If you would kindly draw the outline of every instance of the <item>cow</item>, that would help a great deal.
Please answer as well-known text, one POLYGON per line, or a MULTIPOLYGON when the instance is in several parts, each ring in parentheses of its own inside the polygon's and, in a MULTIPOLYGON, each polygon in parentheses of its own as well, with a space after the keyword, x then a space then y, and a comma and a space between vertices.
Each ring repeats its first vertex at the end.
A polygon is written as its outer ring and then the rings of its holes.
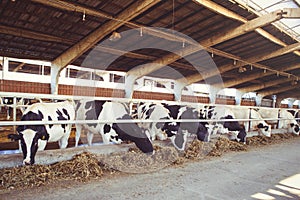
POLYGON ((221 135, 225 135, 229 138, 227 139, 233 140, 244 143, 246 142, 246 135, 247 137, 246 131, 244 126, 239 124, 239 122, 234 120, 235 119, 236 119, 235 115, 232 111, 232 109, 224 106, 213 106, 201 105, 203 106, 198 106, 198 109, 200 109, 199 113, 201 113, 201 118, 206 119, 224 120, 224 121, 220 121, 210 122, 208 126, 208 130, 210 135, 221 134, 221 135))
MULTIPOLYGON (((34 100, 33 99, 23 98, 16 98, 16 108, 20 110, 22 114, 25 111, 26 107, 27 106, 32 104, 36 102, 37 101, 41 103, 42 103, 42 100, 38 98, 34 100)), ((6 107, 7 115, 7 119, 8 121, 11 117, 11 114, 13 111, 14 97, 1 97, 0 100, 0 104, 5 107, 6 107)), ((1 106, 0 108, 0 113, 1 111, 1 106)))
MULTIPOLYGON (((76 130, 75 147, 77 147, 81 133, 83 128, 87 130, 87 137, 88 145, 91 146, 92 144, 93 134, 97 133, 101 134, 102 138, 104 144, 108 144, 112 142, 119 145, 123 141, 130 141, 134 142, 137 147, 143 152, 149 154, 154 154, 152 143, 139 126, 135 123, 130 122, 126 123, 119 123, 107 122, 105 123, 81 124, 76 124, 76 130)), ((132 118, 129 114, 128 108, 125 104, 117 102, 100 100, 81 100, 76 102, 76 119, 79 120, 100 120, 98 121, 109 120, 113 121, 116 120, 132 120, 132 118)))
POLYGON ((296 135, 299 135, 299 130, 300 132, 299 126, 293 114, 296 114, 290 110, 286 109, 270 108, 259 108, 258 111, 261 115, 263 118, 267 118, 271 119, 267 121, 268 123, 277 124, 277 128, 280 129, 287 129, 288 132, 293 133, 296 135), (277 120, 270 120, 272 119, 279 119, 277 120))
POLYGON ((150 122, 138 123, 142 128, 146 130, 151 140, 157 139, 162 140, 169 138, 176 149, 180 150, 184 150, 187 140, 188 134, 196 134, 198 139, 202 141, 209 141, 209 135, 207 129, 203 123, 197 122, 175 122, 169 121, 163 122, 163 120, 173 120, 182 119, 186 120, 191 119, 198 119, 199 114, 196 109, 188 106, 179 105, 163 103, 139 103, 137 110, 137 117, 140 119, 158 120, 162 120, 162 122, 150 122))
MULTIPOLYGON (((18 141, 23 154, 23 165, 31 165, 35 163, 35 156, 37 151, 41 151, 45 149, 47 142, 54 142, 58 141, 60 149, 66 148, 68 144, 68 140, 70 135, 72 124, 51 124, 47 125, 19 125, 16 130, 17 130, 17 134, 9 134, 8 136, 11 140, 18 141)), ((61 102, 53 103, 36 103, 31 105, 27 107, 22 116, 21 121, 43 121, 47 122, 65 120, 75 120, 75 111, 74 102, 69 100, 61 102)))
POLYGON ((288 109, 287 111, 291 113, 294 117, 298 124, 300 123, 300 110, 298 109, 288 109))
POLYGON ((238 107, 231 107, 231 109, 237 119, 256 119, 251 121, 246 121, 240 122, 245 126, 245 130, 248 131, 257 131, 259 135, 268 136, 266 137, 271 137, 271 125, 268 124, 262 117, 256 108, 238 107))
POLYGON ((300 131, 299 125, 295 119, 294 115, 293 115, 294 113, 289 110, 285 109, 280 109, 279 112, 279 118, 281 119, 278 123, 278 128, 283 128, 288 129, 286 130, 290 133, 296 134, 294 135, 299 135, 299 131, 300 131))

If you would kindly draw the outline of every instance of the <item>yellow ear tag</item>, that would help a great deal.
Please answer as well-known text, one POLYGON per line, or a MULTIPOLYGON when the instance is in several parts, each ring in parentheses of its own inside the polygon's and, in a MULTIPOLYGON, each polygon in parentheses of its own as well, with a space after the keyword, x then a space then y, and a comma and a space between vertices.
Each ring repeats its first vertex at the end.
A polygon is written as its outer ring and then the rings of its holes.
POLYGON ((45 140, 45 136, 41 136, 43 137, 40 139, 45 140))

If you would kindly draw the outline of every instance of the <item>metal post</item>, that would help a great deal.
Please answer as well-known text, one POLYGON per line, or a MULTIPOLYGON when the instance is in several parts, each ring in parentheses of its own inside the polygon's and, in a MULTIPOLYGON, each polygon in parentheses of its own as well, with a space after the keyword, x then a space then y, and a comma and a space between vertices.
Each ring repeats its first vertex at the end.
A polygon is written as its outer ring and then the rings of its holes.
MULTIPOLYGON (((16 107, 17 102, 17 98, 15 95, 13 98, 13 121, 16 121, 17 110, 16 107)), ((13 129, 13 131, 16 132, 16 127, 14 124, 13 129)))

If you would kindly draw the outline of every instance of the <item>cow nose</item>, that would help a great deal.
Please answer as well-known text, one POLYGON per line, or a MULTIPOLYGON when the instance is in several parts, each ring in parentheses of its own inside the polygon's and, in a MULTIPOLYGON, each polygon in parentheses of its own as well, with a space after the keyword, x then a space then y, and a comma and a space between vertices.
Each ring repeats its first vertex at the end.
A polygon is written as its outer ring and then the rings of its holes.
POLYGON ((29 162, 24 161, 24 165, 31 165, 31 163, 29 162))
POLYGON ((295 127, 295 131, 298 132, 299 132, 299 126, 297 124, 295 127))
POLYGON ((145 153, 146 155, 151 156, 155 154, 155 150, 154 150, 151 152, 145 153))
POLYGON ((265 131, 268 131, 269 127, 267 126, 265 126, 265 131))

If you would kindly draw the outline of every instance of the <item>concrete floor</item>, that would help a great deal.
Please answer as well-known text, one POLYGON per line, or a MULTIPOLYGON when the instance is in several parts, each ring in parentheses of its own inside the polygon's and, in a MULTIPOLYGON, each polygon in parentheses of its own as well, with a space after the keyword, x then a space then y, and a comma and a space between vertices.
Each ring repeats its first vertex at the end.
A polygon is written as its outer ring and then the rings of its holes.
POLYGON ((187 199, 212 200, 216 199, 221 200, 276 199, 288 199, 292 200, 300 199, 300 140, 294 140, 286 143, 278 144, 260 148, 255 148, 247 152, 239 152, 226 154, 221 157, 207 159, 200 161, 187 163, 181 166, 167 168, 163 170, 152 173, 144 174, 131 174, 112 177, 109 179, 102 179, 85 183, 75 183, 71 185, 67 185, 54 187, 43 187, 26 190, 20 192, 16 191, 0 193, 0 199, 33 199, 48 200, 62 199, 66 200, 87 199, 99 199, 104 200, 119 199, 123 200, 128 199, 152 200, 156 199, 175 200, 187 199))

